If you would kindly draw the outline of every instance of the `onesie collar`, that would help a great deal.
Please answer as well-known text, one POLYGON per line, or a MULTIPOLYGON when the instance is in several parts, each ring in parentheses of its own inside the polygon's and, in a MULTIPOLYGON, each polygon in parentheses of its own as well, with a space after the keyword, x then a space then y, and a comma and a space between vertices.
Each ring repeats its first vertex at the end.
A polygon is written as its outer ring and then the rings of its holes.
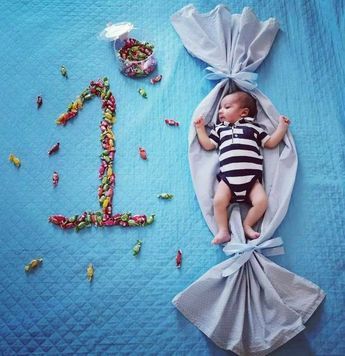
POLYGON ((235 126, 240 123, 249 123, 254 122, 255 119, 251 117, 244 117, 242 118, 241 118, 234 123, 227 122, 223 122, 221 123, 225 126, 231 126, 229 127, 235 126))

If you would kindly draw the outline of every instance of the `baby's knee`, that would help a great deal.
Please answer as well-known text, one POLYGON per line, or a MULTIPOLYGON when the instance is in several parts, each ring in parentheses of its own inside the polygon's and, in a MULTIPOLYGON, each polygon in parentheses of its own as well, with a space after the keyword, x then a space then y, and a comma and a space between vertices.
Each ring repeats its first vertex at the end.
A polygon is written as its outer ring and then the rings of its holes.
POLYGON ((261 196, 257 198, 256 198, 254 202, 252 202, 252 204, 261 208, 262 209, 266 210, 268 206, 268 199, 266 195, 263 195, 261 196))
POLYGON ((215 196, 213 202, 214 207, 219 208, 225 208, 229 205, 229 201, 228 197, 224 196, 215 196))

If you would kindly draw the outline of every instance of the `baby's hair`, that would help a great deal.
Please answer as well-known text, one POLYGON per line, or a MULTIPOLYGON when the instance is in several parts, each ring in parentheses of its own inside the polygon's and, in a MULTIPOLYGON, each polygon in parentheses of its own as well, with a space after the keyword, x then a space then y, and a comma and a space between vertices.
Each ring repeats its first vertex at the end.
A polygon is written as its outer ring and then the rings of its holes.
POLYGON ((243 91, 236 91, 230 94, 237 94, 239 100, 242 108, 248 108, 249 110, 248 116, 250 117, 254 117, 257 115, 257 111, 256 100, 249 94, 243 91))

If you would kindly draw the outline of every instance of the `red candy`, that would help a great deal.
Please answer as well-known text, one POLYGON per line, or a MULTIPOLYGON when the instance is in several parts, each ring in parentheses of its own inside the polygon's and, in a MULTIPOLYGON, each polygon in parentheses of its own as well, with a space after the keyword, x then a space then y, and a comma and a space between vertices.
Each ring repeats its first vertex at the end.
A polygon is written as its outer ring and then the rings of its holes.
POLYGON ((179 122, 176 121, 172 119, 165 119, 165 123, 171 126, 179 126, 179 122))
POLYGON ((50 155, 58 151, 59 150, 59 146, 60 146, 59 142, 55 144, 54 144, 48 152, 48 155, 50 155))
POLYGON ((43 103, 43 99, 42 96, 37 96, 37 100, 36 101, 38 110, 40 108, 43 103))
POLYGON ((182 261, 182 253, 181 249, 179 249, 176 256, 176 267, 179 268, 181 267, 182 261))
POLYGON ((58 184, 59 180, 59 176, 57 172, 54 172, 52 178, 53 182, 53 186, 56 187, 58 184))
POLYGON ((141 147, 139 147, 139 152, 140 156, 143 160, 147 160, 147 154, 145 149, 141 147))

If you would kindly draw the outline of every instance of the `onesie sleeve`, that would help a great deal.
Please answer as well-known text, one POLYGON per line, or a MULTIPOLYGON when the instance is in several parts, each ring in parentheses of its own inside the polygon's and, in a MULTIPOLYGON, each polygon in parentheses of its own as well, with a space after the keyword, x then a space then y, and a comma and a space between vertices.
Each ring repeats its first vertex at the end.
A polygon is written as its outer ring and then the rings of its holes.
POLYGON ((264 147, 265 145, 265 144, 271 136, 262 128, 261 127, 257 127, 256 129, 258 133, 257 134, 257 141, 259 146, 264 147))
POLYGON ((220 139, 219 136, 219 134, 216 126, 214 125, 212 130, 210 132, 209 137, 212 142, 216 147, 217 148, 218 148, 220 139))

